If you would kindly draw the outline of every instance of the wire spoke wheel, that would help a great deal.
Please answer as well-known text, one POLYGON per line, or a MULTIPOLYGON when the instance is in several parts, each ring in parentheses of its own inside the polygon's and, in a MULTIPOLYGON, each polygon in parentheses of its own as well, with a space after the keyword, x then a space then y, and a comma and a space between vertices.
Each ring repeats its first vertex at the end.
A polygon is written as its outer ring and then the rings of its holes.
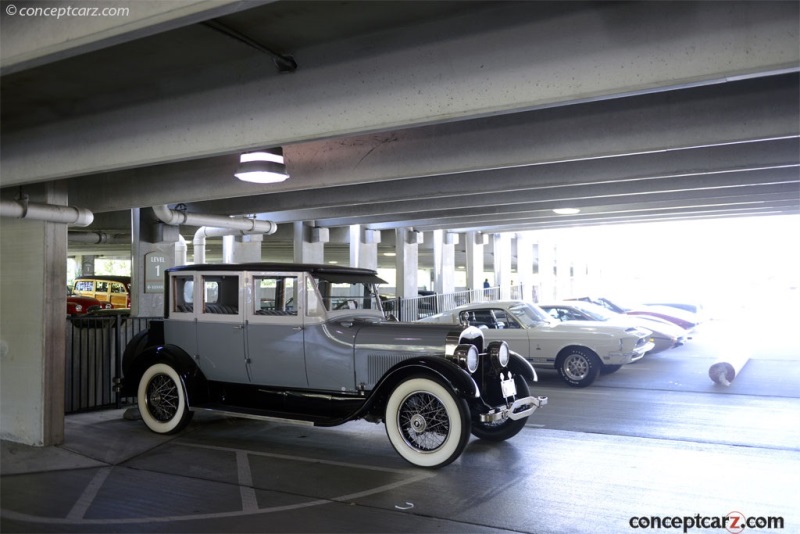
POLYGON ((470 434, 469 408, 465 400, 441 383, 425 376, 407 378, 396 386, 387 400, 384 419, 389 440, 400 456, 416 466, 437 468, 449 464, 463 452, 470 434))
POLYGON ((426 392, 415 392, 404 399, 398 412, 398 425, 401 429, 403 437, 407 444, 422 451, 433 451, 442 446, 450 432, 450 423, 445 407, 441 400, 434 395, 426 392))
POLYGON ((178 432, 188 424, 194 414, 189 409, 188 402, 181 377, 173 367, 165 363, 155 363, 146 369, 139 382, 138 395, 139 412, 148 428, 154 432, 162 434, 170 434, 178 432))
POLYGON ((178 385, 168 376, 163 373, 154 377, 149 383, 147 387, 147 408, 150 412, 158 421, 165 422, 173 418, 178 411, 179 403, 178 385))

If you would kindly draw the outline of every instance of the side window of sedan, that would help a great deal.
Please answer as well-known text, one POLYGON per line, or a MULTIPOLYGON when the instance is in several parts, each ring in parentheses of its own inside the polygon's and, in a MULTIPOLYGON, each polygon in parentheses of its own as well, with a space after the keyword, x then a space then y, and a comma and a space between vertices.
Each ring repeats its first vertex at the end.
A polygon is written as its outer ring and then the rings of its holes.
POLYGON ((253 303, 254 307, 253 311, 254 315, 273 316, 294 316, 298 315, 299 282, 297 276, 277 275, 268 275, 264 276, 255 276, 253 281, 255 296, 253 303))
POLYGON ((175 276, 172 280, 173 287, 172 300, 173 304, 172 308, 172 312, 183 313, 192 313, 194 309, 193 289, 194 287, 193 276, 175 276))
POLYGON ((239 291, 238 280, 238 276, 217 275, 203 276, 203 313, 208 314, 231 315, 238 315, 238 297, 239 291))

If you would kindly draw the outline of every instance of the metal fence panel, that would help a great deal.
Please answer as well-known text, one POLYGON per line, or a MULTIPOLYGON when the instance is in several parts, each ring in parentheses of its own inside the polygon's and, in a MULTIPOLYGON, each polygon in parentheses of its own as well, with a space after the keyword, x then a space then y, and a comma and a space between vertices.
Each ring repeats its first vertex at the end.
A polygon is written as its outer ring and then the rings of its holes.
POLYGON ((66 340, 65 385, 65 414, 96 409, 121 406, 123 400, 113 390, 114 378, 121 375, 121 357, 127 343, 135 334, 146 328, 152 318, 116 316, 104 317, 76 317, 67 319, 66 340))

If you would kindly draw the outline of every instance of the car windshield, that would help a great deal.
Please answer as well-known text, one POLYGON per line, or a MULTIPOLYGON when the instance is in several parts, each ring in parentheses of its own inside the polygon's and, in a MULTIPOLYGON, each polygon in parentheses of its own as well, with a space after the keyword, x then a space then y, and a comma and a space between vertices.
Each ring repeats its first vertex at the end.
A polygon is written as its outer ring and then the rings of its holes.
POLYGON ((602 321, 607 321, 618 315, 618 314, 601 306, 590 303, 585 303, 581 302, 580 304, 573 304, 574 307, 582 312, 593 320, 602 321))
POLYGON ((526 328, 533 327, 545 323, 549 323, 553 320, 547 313, 537 306, 526 303, 521 303, 509 307, 508 311, 526 328))

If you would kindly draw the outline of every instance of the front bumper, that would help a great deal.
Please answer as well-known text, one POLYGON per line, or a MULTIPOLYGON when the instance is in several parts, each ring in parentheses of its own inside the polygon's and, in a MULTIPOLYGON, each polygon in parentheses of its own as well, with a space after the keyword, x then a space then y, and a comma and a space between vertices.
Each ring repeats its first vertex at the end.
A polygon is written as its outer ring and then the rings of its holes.
POLYGON ((609 352, 603 359, 602 357, 603 364, 610 365, 622 365, 634 362, 644 357, 645 353, 653 349, 656 345, 651 341, 636 347, 632 352, 609 352))
POLYGON ((515 400, 509 407, 496 408, 484 414, 480 414, 480 421, 484 423, 502 421, 506 419, 518 420, 529 416, 538 408, 548 403, 548 397, 544 396, 531 396, 515 400))

